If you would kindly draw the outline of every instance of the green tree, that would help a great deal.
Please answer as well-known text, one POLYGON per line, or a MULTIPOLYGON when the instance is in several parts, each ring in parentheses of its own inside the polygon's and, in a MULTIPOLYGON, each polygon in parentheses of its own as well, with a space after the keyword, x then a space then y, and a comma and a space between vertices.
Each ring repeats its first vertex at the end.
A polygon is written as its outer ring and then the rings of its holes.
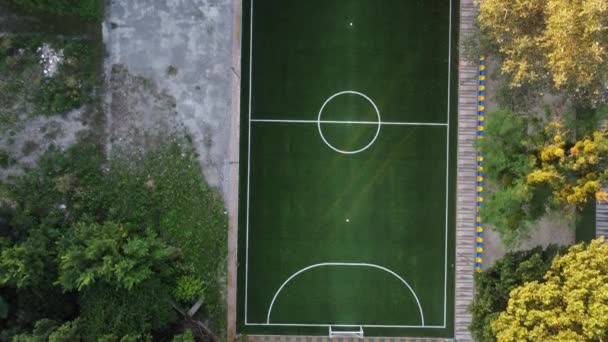
POLYGON ((511 245, 527 232, 530 223, 536 220, 546 212, 546 206, 549 193, 542 187, 535 188, 528 185, 525 180, 526 175, 535 167, 535 156, 542 142, 539 133, 541 124, 532 118, 520 115, 506 110, 490 112, 486 115, 485 136, 479 142, 479 148, 484 154, 484 170, 488 184, 484 189, 487 193, 481 212, 483 221, 493 225, 507 245, 511 245))
POLYGON ((493 183, 504 186, 510 186, 517 178, 521 178, 530 171, 534 164, 530 156, 537 148, 536 143, 533 138, 533 133, 530 133, 530 119, 507 110, 500 110, 487 113, 484 139, 481 139, 478 144, 485 156, 484 164, 485 168, 485 174, 493 183))
POLYGON ((171 304, 172 300, 172 287, 159 279, 152 278, 128 290, 99 282, 82 291, 80 296, 81 304, 81 318, 83 322, 83 334, 87 340, 96 340, 110 332, 118 337, 144 335, 148 334, 155 330, 161 330, 177 318, 176 314, 171 304))
POLYGON ((30 236, 24 241, 3 249, 0 255, 0 285, 11 285, 20 288, 30 287, 38 285, 43 281, 45 277, 46 266, 48 263, 48 253, 51 247, 51 241, 41 228, 40 230, 34 230, 30 236))
POLYGON ((31 334, 27 333, 18 335, 13 337, 12 342, 46 342, 49 338, 53 331, 55 331, 59 324, 52 320, 47 319, 43 319, 36 322, 33 330, 31 334))
POLYGON ((178 250, 165 244, 155 233, 148 229, 140 229, 128 224, 118 224, 110 222, 102 224, 78 224, 72 228, 72 234, 62 242, 63 246, 60 254, 59 277, 58 282, 66 290, 82 290, 98 281, 102 281, 120 288, 130 290, 135 286, 154 277, 159 278, 167 278, 174 270, 172 263, 178 258, 178 250))
POLYGON ((475 296, 470 307, 472 315, 472 323, 469 328, 476 341, 483 342, 490 342, 497 341, 491 328, 491 324, 498 316, 500 312, 506 309, 511 290, 527 282, 541 279, 550 266, 554 257, 563 251, 562 247, 550 246, 545 249, 537 247, 532 250, 508 253, 491 267, 475 275, 475 296))
POLYGON ((71 234, 71 227, 75 221, 89 221, 96 217, 100 201, 99 193, 101 174, 100 166, 103 159, 102 150, 95 145, 85 141, 65 151, 52 149, 42 157, 37 168, 28 171, 24 175, 0 186, 0 202, 2 206, 0 213, 0 294, 9 304, 11 313, 5 321, 0 321, 0 339, 9 340, 16 334, 31 330, 37 320, 48 319, 60 323, 72 319, 77 315, 78 303, 76 295, 70 291, 65 291, 55 284, 57 280, 59 263, 58 252, 59 241, 64 237, 71 234))
MULTIPOLYGON (((113 342, 123 338, 147 339, 153 332, 170 337, 171 323, 178 319, 173 307, 173 301, 190 302, 205 296, 204 307, 199 311, 216 331, 224 331, 225 305, 222 294, 226 252, 226 217, 221 199, 205 182, 194 152, 185 141, 178 140, 141 154, 119 153, 106 160, 102 149, 86 140, 64 151, 52 150, 40 159, 39 166, 0 188, 0 296, 6 300, 11 312, 7 320, 0 320, 0 340, 11 340, 13 336, 32 331, 37 320, 48 319, 59 324, 79 318, 79 331, 85 340, 96 340, 111 332, 113 342)), ((60 331, 69 332, 67 327, 60 331)))
POLYGON ((36 322, 33 330, 31 334, 27 333, 14 336, 12 339, 13 342, 54 342, 77 341, 81 339, 79 320, 69 321, 61 325, 55 321, 47 319, 43 319, 36 322))
POLYGON ((541 280, 528 281, 510 292, 507 306, 491 324, 492 330, 498 341, 605 341, 608 337, 608 246, 602 238, 593 241, 587 246, 580 244, 571 247, 565 255, 555 257, 550 267, 541 280))
POLYGON ((81 339, 80 324, 79 319, 67 322, 62 325, 50 334, 48 342, 79 341, 81 339))

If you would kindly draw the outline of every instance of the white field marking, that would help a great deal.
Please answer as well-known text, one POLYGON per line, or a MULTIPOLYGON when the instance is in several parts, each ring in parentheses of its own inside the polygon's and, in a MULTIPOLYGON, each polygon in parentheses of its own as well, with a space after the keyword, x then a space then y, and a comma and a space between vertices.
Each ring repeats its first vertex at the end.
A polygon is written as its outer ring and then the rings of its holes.
POLYGON ((445 216, 445 229, 444 272, 444 302, 443 325, 445 327, 447 323, 447 275, 448 253, 448 236, 449 222, 448 218, 449 208, 448 206, 449 202, 449 185, 450 139, 450 130, 449 125, 450 121, 451 97, 451 59, 452 19, 452 0, 450 0, 449 11, 449 26, 448 49, 448 78, 447 101, 447 128, 446 135, 447 139, 446 148, 446 171, 445 216))
POLYGON ((395 122, 383 121, 379 123, 376 121, 357 121, 343 120, 345 121, 337 120, 323 120, 319 121, 315 120, 302 120, 280 119, 251 119, 252 122, 267 123, 292 123, 315 124, 348 124, 371 125, 393 125, 416 126, 447 126, 449 123, 434 123, 412 122, 395 122))
POLYGON ((250 168, 251 154, 251 126, 252 110, 251 106, 252 102, 252 59, 253 37, 253 14, 254 0, 251 0, 250 13, 250 23, 249 34, 250 38, 249 47, 249 91, 248 108, 249 114, 248 121, 248 150, 247 173, 247 194, 246 217, 246 246, 245 279, 245 291, 244 320, 247 324, 247 314, 248 292, 248 255, 249 233, 249 221, 250 199, 250 174, 251 166, 250 168))
MULTIPOLYGON (((410 326, 388 325, 361 325, 365 327, 392 328, 445 328, 447 317, 447 270, 448 230, 448 214, 449 149, 450 96, 451 80, 451 52, 452 20, 452 0, 450 0, 449 26, 448 67, 448 112, 447 123, 427 123, 405 122, 381 122, 380 125, 397 125, 420 126, 446 126, 448 139, 446 149, 448 152, 446 158, 447 162, 446 169, 446 206, 445 247, 444 264, 444 324, 441 326, 410 326)), ((314 120, 282 120, 260 119, 252 119, 251 107, 252 91, 252 59, 253 37, 253 14, 254 0, 251 0, 250 17, 250 42, 249 61, 250 65, 249 72, 249 118, 248 151, 247 204, 246 233, 245 298, 245 325, 256 326, 264 325, 275 326, 300 326, 327 327, 328 324, 284 324, 250 323, 247 322, 248 289, 248 255, 249 233, 250 179, 251 134, 251 122, 281 122, 304 123, 319 123, 314 120)))
POLYGON ((380 112, 375 103, 366 95, 360 92, 349 90, 345 90, 332 95, 324 102, 319 111, 317 121, 317 126, 319 134, 325 144, 333 150, 339 153, 348 155, 362 152, 368 149, 375 142, 379 135, 381 127, 381 119, 380 112), (323 134, 321 126, 322 117, 323 111, 326 105, 332 100, 341 95, 355 95, 363 97, 366 100, 372 105, 376 113, 377 117, 377 122, 375 123, 377 126, 376 132, 372 140, 365 146, 357 150, 349 151, 339 149, 334 146, 327 140, 323 134))
MULTIPOLYGON (((384 267, 378 265, 367 263, 353 263, 331 262, 326 263, 321 263, 308 266, 298 271, 289 277, 279 288, 275 294, 270 304, 267 315, 267 324, 270 324, 270 318, 273 306, 278 296, 284 287, 293 279, 300 274, 311 269, 320 267, 333 266, 360 267, 367 267, 379 269, 388 273, 399 279, 409 290, 414 297, 418 306, 420 314, 421 320, 421 326, 424 326, 424 317, 422 308, 419 300, 416 294, 410 285, 400 276, 394 272, 384 267)), ((354 326, 352 325, 344 325, 347 326, 354 326)), ((335 326, 341 326, 339 325, 332 325, 335 326)))
MULTIPOLYGON (((246 323, 246 326, 275 326, 298 327, 329 327, 330 324, 315 323, 259 323, 246 323)), ((444 326, 434 325, 386 325, 365 324, 361 325, 357 325, 366 328, 414 328, 437 329, 441 329, 445 328, 444 326)), ((331 327, 354 327, 352 325, 331 324, 331 327)))

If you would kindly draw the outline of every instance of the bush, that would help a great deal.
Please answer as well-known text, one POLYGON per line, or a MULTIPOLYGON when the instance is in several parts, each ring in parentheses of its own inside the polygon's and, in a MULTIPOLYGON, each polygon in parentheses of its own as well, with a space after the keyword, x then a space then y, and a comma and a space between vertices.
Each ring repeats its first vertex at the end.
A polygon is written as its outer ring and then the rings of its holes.
POLYGON ((72 234, 60 242, 64 247, 60 248, 60 259, 58 283, 66 290, 76 290, 80 291, 98 282, 104 282, 112 285, 116 288, 130 290, 139 285, 152 279, 170 279, 176 273, 174 267, 179 264, 179 251, 175 248, 167 245, 154 233, 147 229, 140 229, 128 224, 118 224, 108 221, 103 224, 77 224, 72 227, 72 234))
POLYGON ((195 342, 194 336, 192 332, 192 330, 188 329, 187 331, 180 335, 174 336, 174 339, 173 337, 172 342, 195 342))
POLYGON ((497 341, 491 329, 491 322, 495 320, 502 311, 506 309, 511 290, 527 282, 541 279, 549 268, 554 257, 564 252, 565 248, 552 245, 544 249, 537 247, 531 250, 509 253, 499 260, 491 267, 484 271, 475 275, 475 296, 469 310, 473 314, 470 330, 475 340, 481 342, 490 342, 497 341))
POLYGON ((81 318, 83 322, 83 334, 87 340, 96 340, 110 332, 117 336, 134 335, 144 335, 156 330, 160 330, 176 319, 176 315, 171 304, 172 297, 171 288, 159 280, 153 278, 130 290, 118 289, 110 285, 99 283, 82 292, 81 297, 81 318))
POLYGON ((498 185, 508 186, 512 184, 514 180, 525 175, 530 172, 534 164, 530 159, 536 148, 530 133, 529 122, 522 116, 507 110, 500 110, 487 113, 486 118, 486 128, 484 139, 479 141, 479 148, 483 151, 485 158, 485 173, 489 180, 498 185))
POLYGON ((179 301, 187 303, 200 299, 204 299, 205 290, 206 286, 204 281, 201 279, 192 275, 187 275, 179 278, 177 284, 174 294, 175 298, 179 301))
POLYGON ((483 221, 494 226, 506 244, 511 245, 526 234, 530 223, 541 217, 546 211, 546 204, 551 193, 542 187, 536 188, 530 187, 526 182, 526 177, 536 164, 536 155, 540 145, 539 135, 540 127, 539 123, 530 118, 505 110, 489 112, 486 116, 486 132, 484 138, 478 144, 480 149, 484 154, 484 167, 487 183, 485 188, 487 192, 486 201, 481 211, 483 221))
POLYGON ((104 12, 103 0, 11 0, 12 3, 24 10, 35 14, 76 17, 88 20, 99 21, 103 18, 103 10, 104 12))

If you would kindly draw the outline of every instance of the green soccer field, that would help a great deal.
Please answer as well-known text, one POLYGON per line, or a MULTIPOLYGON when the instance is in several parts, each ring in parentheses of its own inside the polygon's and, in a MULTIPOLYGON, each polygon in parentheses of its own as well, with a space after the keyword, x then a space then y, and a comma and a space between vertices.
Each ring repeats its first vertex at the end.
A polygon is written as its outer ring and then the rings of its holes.
POLYGON ((453 336, 454 288, 454 235, 457 68, 454 47, 458 3, 448 0, 245 0, 243 6, 241 129, 238 266, 238 332, 245 334, 290 334, 327 335, 330 330, 363 330, 366 336, 453 336))

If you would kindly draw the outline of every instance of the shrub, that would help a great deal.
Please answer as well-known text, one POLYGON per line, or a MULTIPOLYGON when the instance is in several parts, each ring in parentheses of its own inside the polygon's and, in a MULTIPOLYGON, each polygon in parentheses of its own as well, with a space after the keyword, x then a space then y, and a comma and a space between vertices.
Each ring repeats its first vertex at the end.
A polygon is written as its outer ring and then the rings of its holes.
POLYGON ((83 334, 87 340, 96 340, 110 332, 116 336, 137 335, 144 335, 167 326, 172 321, 177 317, 171 305, 171 287, 157 279, 153 278, 130 290, 118 289, 110 285, 99 283, 94 285, 82 292, 81 297, 81 318, 83 322, 83 334))
POLYGON ((173 337, 172 342, 195 342, 194 336, 192 332, 192 330, 188 329, 187 331, 182 334, 173 337))
POLYGON ((205 282, 201 279, 192 275, 187 275, 179 278, 177 284, 174 294, 175 298, 179 301, 184 302, 189 302, 200 299, 204 297, 206 287, 205 282))

